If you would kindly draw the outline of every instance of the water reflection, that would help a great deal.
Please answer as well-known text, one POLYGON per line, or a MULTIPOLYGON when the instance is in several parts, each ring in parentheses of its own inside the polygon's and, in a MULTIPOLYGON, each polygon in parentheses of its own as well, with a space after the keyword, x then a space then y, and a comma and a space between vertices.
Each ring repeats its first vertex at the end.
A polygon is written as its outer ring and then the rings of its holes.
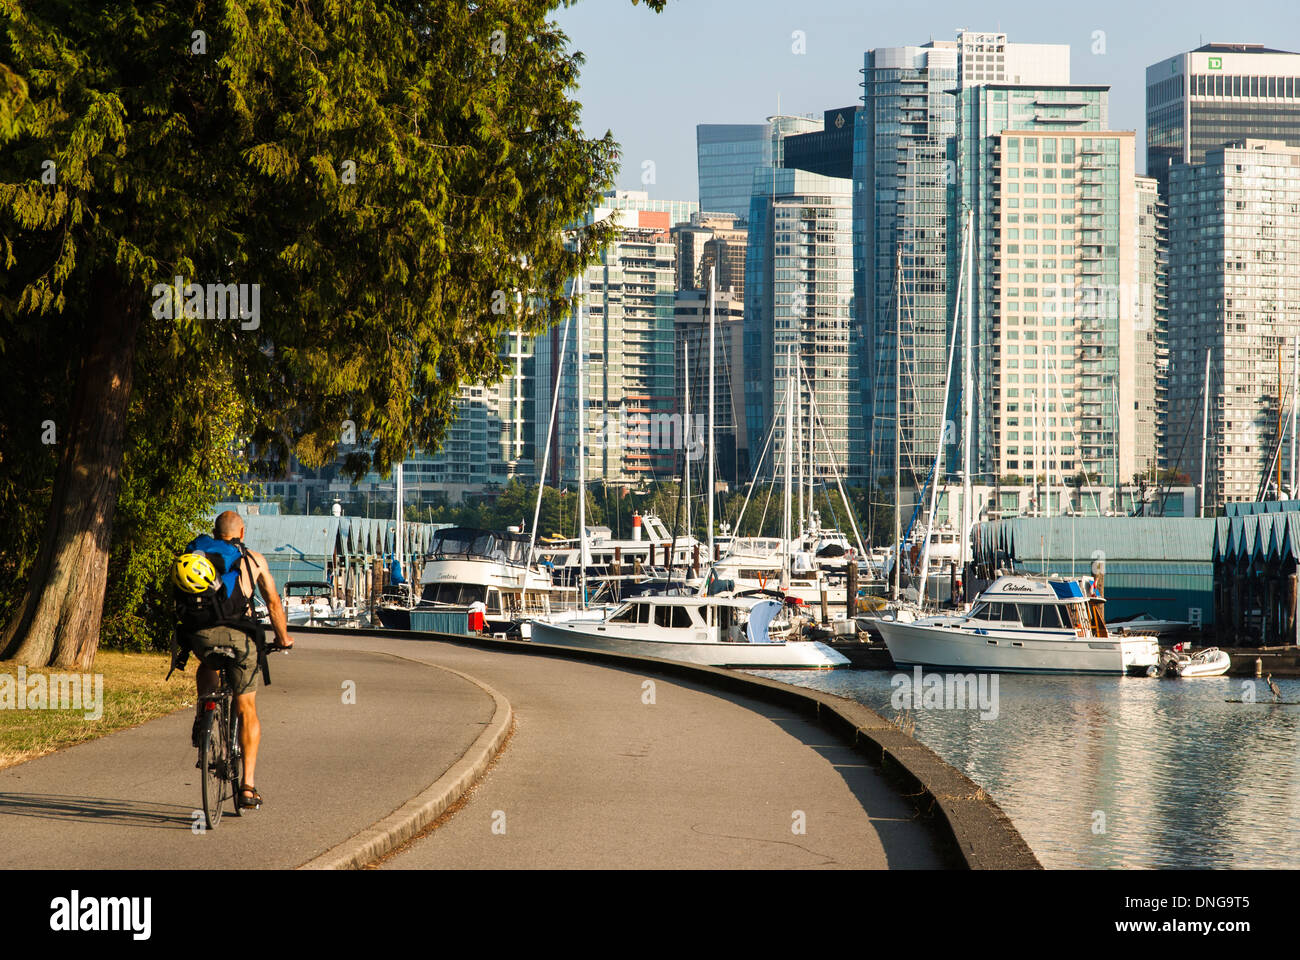
MULTIPOLYGON (((1152 680, 1144 678, 1000 675, 997 719, 980 720, 978 710, 912 709, 916 737, 989 791, 1016 825, 1046 867, 1161 868, 1279 868, 1300 866, 1300 835, 1291 829, 1300 819, 1300 706, 1275 705, 1264 682, 1255 683, 1256 703, 1228 703, 1243 697, 1243 678, 1152 680)), ((893 671, 844 670, 815 674, 798 671, 753 671, 761 675, 822 690, 860 701, 890 718, 900 714, 891 704, 893 671)), ((1286 701, 1300 701, 1300 680, 1276 680, 1286 701)))

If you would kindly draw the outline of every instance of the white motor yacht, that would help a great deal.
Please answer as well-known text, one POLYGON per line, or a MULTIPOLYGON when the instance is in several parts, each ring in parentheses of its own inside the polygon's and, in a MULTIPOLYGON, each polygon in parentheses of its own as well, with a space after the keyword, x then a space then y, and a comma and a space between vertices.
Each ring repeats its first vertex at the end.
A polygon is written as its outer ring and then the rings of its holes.
MULTIPOLYGON (((529 541, 527 536, 512 529, 504 533, 457 527, 438 530, 423 563, 417 609, 435 609, 441 607, 465 607, 475 603, 483 604, 486 628, 492 632, 506 631, 520 617, 545 616, 574 603, 577 591, 556 586, 547 572, 527 563, 529 541)), ((409 613, 398 628, 409 628, 409 613)))
POLYGON ((1091 578, 1048 579, 1003 575, 978 597, 965 615, 927 617, 911 623, 881 619, 875 622, 896 664, 974 671, 1074 673, 1142 673, 1159 661, 1159 646, 1153 638, 1109 635, 1102 615, 1103 599, 1093 595, 1091 578))
POLYGON ((774 624, 782 614, 782 604, 775 599, 747 597, 647 595, 625 602, 604 620, 549 623, 539 619, 531 624, 531 640, 536 643, 614 651, 719 667, 768 668, 831 668, 849 664, 848 659, 824 644, 813 641, 776 638, 774 624))
MULTIPOLYGON (((323 581, 290 581, 285 584, 281 599, 289 627, 306 626, 346 626, 357 622, 359 614, 356 607, 347 605, 342 598, 337 596, 330 582, 323 581)), ((270 623, 269 613, 260 598, 254 605, 255 616, 258 620, 270 623)))

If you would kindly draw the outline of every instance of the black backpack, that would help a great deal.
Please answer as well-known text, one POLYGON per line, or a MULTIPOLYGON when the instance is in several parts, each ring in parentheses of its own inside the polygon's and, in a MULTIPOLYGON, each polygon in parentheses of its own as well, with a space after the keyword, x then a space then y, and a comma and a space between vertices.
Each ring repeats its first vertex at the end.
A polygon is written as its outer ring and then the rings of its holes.
POLYGON ((203 535, 190 542, 184 553, 203 553, 213 565, 218 575, 218 584, 198 595, 175 588, 174 593, 180 632, 191 633, 214 626, 242 624, 247 622, 252 597, 244 595, 240 574, 242 567, 249 562, 248 553, 240 541, 226 541, 203 535))
MULTIPOLYGON (((194 539, 186 548, 185 553, 202 552, 213 565, 218 575, 218 584, 198 595, 174 588, 178 622, 172 646, 172 655, 168 678, 174 670, 184 670, 191 648, 189 638, 198 631, 215 626, 231 626, 247 633, 257 646, 258 662, 265 684, 270 685, 271 681, 266 656, 265 626, 249 617, 252 598, 243 593, 239 571, 251 560, 241 541, 223 541, 205 535, 194 539)), ((253 579, 250 569, 250 584, 253 579)))

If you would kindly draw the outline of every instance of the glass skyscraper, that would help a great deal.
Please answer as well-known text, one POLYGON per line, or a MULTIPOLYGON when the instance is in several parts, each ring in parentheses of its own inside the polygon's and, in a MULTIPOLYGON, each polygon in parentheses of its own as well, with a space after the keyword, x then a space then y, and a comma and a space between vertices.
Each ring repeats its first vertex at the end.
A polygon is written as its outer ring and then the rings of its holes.
MULTIPOLYGON (((955 376, 950 395, 944 393, 960 246, 962 202, 973 200, 988 164, 981 165, 985 138, 1003 131, 991 121, 998 109, 981 118, 978 98, 972 93, 964 115, 957 110, 957 94, 990 85, 1069 84, 1069 45, 1009 43, 1005 34, 962 31, 955 41, 932 41, 924 45, 882 48, 866 52, 863 69, 864 109, 857 114, 854 134, 854 279, 856 311, 868 342, 861 379, 865 409, 869 412, 868 434, 872 476, 879 479, 893 476, 895 407, 899 406, 901 472, 909 477, 928 473, 945 421, 955 413, 961 376, 955 376), (901 351, 897 331, 898 257, 901 249, 903 312, 901 351), (894 385, 895 357, 901 353, 901 390, 894 385)), ((947 468, 956 469, 958 433, 948 430, 947 468)), ((1036 111, 1042 117, 1063 114, 1056 106, 1036 111)), ((1010 122, 1022 117, 1008 115, 1004 105, 1000 115, 1010 122)))
POLYGON ((822 131, 822 119, 795 115, 775 115, 762 124, 697 124, 697 165, 701 212, 729 212, 743 218, 748 216, 755 170, 782 166, 784 137, 822 131))
POLYGON ((863 474, 863 429, 857 393, 860 341, 852 321, 852 181, 791 169, 771 168, 754 173, 745 287, 744 392, 751 468, 772 477, 779 468, 786 435, 784 408, 791 359, 801 368, 805 384, 800 388, 796 406, 801 447, 806 449, 814 424, 811 414, 815 402, 817 424, 813 473, 827 483, 834 474, 860 481, 863 474), (759 461, 775 417, 775 433, 766 460, 759 461), (824 429, 833 456, 828 457, 822 434, 824 429))
POLYGON ((949 323, 948 280, 950 260, 955 258, 948 221, 949 143, 955 132, 953 90, 957 82, 957 48, 953 42, 932 42, 926 45, 876 49, 865 53, 863 107, 855 116, 853 166, 854 288, 856 308, 866 343, 860 380, 861 403, 871 416, 867 424, 867 473, 878 480, 900 472, 925 474, 932 460, 943 417, 949 323), (902 466, 894 464, 895 395, 894 375, 897 338, 896 262, 902 248, 905 309, 901 364, 903 380, 900 401, 902 466))
POLYGON ((755 170, 772 164, 772 140, 770 124, 697 124, 697 163, 700 209, 707 212, 729 212, 743 218, 749 215, 750 193, 755 170))

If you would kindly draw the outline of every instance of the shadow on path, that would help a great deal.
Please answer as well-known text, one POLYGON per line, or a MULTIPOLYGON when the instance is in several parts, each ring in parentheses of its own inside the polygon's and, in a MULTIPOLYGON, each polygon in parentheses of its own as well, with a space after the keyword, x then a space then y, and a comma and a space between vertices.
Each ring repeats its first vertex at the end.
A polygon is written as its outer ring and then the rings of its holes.
POLYGON ((175 804, 153 803, 135 800, 59 795, 3 793, 0 797, 0 814, 49 820, 171 829, 189 829, 193 821, 193 809, 175 804))

